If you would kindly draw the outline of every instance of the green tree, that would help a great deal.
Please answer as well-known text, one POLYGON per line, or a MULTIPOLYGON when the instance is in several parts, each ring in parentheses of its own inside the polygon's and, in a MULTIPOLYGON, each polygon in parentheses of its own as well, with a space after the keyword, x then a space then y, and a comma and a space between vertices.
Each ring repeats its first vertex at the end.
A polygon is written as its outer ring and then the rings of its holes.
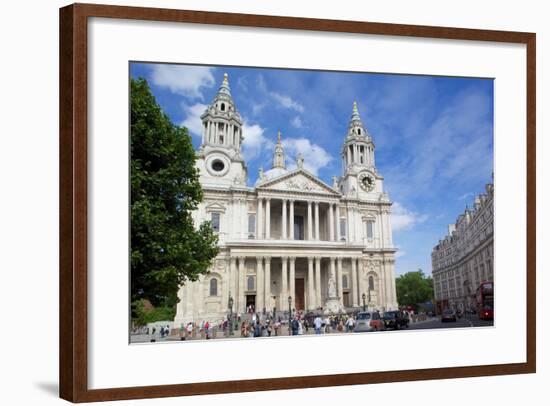
POLYGON ((196 157, 190 137, 186 129, 173 124, 157 103, 145 79, 131 79, 130 99, 131 103, 131 293, 135 316, 139 300, 147 299, 153 306, 176 306, 178 286, 188 280, 194 281, 202 274, 206 273, 218 251, 216 234, 212 230, 209 222, 204 222, 196 230, 191 214, 197 207, 203 196, 195 163, 196 157))
POLYGON ((418 271, 406 273, 396 278, 396 287, 398 304, 401 306, 411 306, 416 309, 417 304, 433 300, 434 291, 432 278, 424 275, 423 271, 420 268, 418 271))

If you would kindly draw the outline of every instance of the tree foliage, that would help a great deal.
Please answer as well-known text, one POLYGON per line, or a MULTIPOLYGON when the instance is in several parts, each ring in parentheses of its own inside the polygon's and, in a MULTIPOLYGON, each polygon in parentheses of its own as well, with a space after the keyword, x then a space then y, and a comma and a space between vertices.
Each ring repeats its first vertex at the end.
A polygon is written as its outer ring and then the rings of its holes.
POLYGON ((427 302, 433 300, 434 291, 432 278, 424 275, 423 271, 420 268, 418 271, 410 272, 404 274, 396 278, 397 301, 400 306, 411 306, 416 309, 417 304, 427 302))
POLYGON ((173 124, 157 103, 145 79, 132 79, 130 96, 131 104, 131 293, 133 302, 146 298, 153 306, 176 303, 178 287, 187 280, 195 280, 207 271, 218 252, 217 237, 207 221, 195 229, 191 213, 197 207, 203 196, 195 163, 196 157, 191 140, 186 128, 181 128, 173 124))

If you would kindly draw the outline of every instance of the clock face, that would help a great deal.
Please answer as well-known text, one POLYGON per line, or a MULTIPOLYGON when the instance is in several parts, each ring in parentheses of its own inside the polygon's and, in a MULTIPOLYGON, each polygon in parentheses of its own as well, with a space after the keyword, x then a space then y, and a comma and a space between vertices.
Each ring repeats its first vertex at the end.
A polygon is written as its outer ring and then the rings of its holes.
POLYGON ((359 181, 361 187, 365 190, 369 192, 373 190, 375 186, 375 179, 370 174, 366 173, 362 173, 360 176, 359 181))

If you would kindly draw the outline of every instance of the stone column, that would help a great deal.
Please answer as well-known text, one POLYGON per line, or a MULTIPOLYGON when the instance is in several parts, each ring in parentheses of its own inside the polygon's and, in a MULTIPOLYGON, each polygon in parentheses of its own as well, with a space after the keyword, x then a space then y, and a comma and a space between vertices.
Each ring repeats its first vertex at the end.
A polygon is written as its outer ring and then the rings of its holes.
POLYGON ((342 258, 338 258, 337 261, 337 290, 340 304, 343 305, 343 285, 342 287, 343 281, 342 262, 342 258))
POLYGON ((359 306, 358 305, 358 290, 357 269, 356 267, 357 263, 357 258, 353 257, 351 259, 351 281, 352 305, 355 307, 359 306))
POLYGON ((281 270, 282 284, 280 298, 280 304, 279 309, 284 310, 288 304, 288 276, 287 269, 288 261, 288 257, 284 256, 282 258, 281 256, 282 264, 281 270))
POLYGON ((334 221, 333 208, 333 204, 331 203, 329 203, 329 239, 330 241, 334 241, 334 221))
POLYGON ((313 229, 312 206, 312 202, 310 201, 307 202, 308 206, 308 240, 313 240, 313 229))
POLYGON ((282 201, 282 238, 280 239, 287 239, 287 207, 286 205, 287 201, 288 200, 284 199, 282 201))
POLYGON ((340 217, 339 204, 336 204, 335 207, 335 214, 336 220, 335 218, 336 231, 336 235, 337 241, 340 241, 341 237, 340 228, 340 217))
POLYGON ((318 307, 322 306, 322 302, 321 281, 321 257, 315 257, 315 262, 316 268, 315 275, 316 307, 318 307))
POLYGON ((266 223, 265 227, 266 227, 265 237, 266 239, 270 239, 270 198, 267 198, 266 201, 266 223))
POLYGON ((237 283, 237 258, 235 257, 231 257, 230 260, 230 279, 229 290, 234 300, 234 307, 233 312, 238 305, 238 300, 235 300, 238 298, 237 283))
POLYGON ((347 222, 348 226, 348 241, 355 241, 355 235, 354 230, 355 228, 353 222, 353 210, 352 208, 348 206, 348 218, 347 222))
POLYGON ((367 289, 368 287, 366 284, 364 276, 365 274, 364 267, 364 263, 363 265, 362 261, 358 261, 357 274, 358 272, 358 299, 357 299, 361 307, 363 303, 362 298, 362 294, 368 295, 367 289))
POLYGON ((263 261, 263 257, 259 256, 255 258, 257 259, 256 275, 256 312, 261 312, 264 307, 264 284, 263 261))
POLYGON ((239 307, 238 312, 246 312, 246 299, 245 292, 246 282, 245 261, 245 257, 241 256, 239 258, 239 286, 238 290, 239 294, 239 307))
POLYGON ((352 162, 351 155, 351 147, 349 146, 345 149, 347 149, 347 166, 350 166, 352 162))
POLYGON ((308 304, 307 308, 311 310, 315 309, 315 303, 314 282, 314 267, 313 269, 314 263, 314 258, 312 257, 308 257, 308 304))
MULTIPOLYGON (((335 262, 335 257, 330 257, 330 266, 329 275, 329 279, 333 278, 332 279, 336 282, 335 262)), ((328 295, 329 295, 330 298, 330 292, 328 295)))
POLYGON ((289 223, 289 239, 292 240, 294 239, 294 200, 290 200, 290 204, 289 223))
POLYGON ((272 310, 271 307, 271 272, 270 274, 271 268, 271 257, 266 255, 265 259, 264 282, 264 305, 267 309, 268 310, 272 310))
POLYGON ((256 238, 258 239, 262 239, 263 237, 263 215, 262 210, 263 212, 262 206, 263 198, 258 197, 257 222, 257 234, 256 238))
POLYGON ((296 258, 294 257, 289 257, 290 261, 289 283, 289 294, 292 298, 292 309, 295 309, 295 278, 295 262, 296 258))
POLYGON ((315 240, 320 240, 319 227, 319 202, 315 202, 315 240))

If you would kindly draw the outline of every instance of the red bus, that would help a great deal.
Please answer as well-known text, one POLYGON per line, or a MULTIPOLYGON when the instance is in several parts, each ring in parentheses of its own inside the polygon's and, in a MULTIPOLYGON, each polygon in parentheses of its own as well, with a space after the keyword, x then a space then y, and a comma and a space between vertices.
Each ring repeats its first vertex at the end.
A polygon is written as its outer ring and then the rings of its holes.
POLYGON ((477 312, 479 319, 486 320, 493 320, 494 316, 494 282, 490 281, 485 281, 480 284, 476 291, 477 312))

